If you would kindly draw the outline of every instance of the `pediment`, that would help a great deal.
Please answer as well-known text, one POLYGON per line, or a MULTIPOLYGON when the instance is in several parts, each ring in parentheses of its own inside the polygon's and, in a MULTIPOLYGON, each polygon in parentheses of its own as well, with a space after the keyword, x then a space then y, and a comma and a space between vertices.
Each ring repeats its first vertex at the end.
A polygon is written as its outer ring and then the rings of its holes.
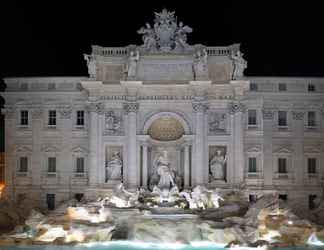
POLYGON ((285 147, 280 147, 274 151, 273 152, 273 153, 280 154, 289 154, 293 153, 293 149, 292 151, 291 147, 287 146, 283 146, 285 147))
POLYGON ((71 152, 76 153, 88 153, 88 150, 86 148, 79 146, 75 146, 77 147, 72 148, 71 152))
POLYGON ((321 153, 320 147, 314 146, 304 146, 304 153, 312 153, 317 154, 321 153))
POLYGON ((15 151, 16 153, 20 153, 24 152, 24 153, 28 152, 26 153, 31 153, 32 151, 32 147, 28 145, 18 145, 17 147, 16 145, 15 151))
POLYGON ((61 151, 60 148, 52 145, 46 145, 48 146, 44 146, 41 151, 46 152, 57 152, 61 151))
POLYGON ((248 153, 254 153, 261 152, 262 151, 261 146, 253 146, 246 149, 247 154, 248 153))

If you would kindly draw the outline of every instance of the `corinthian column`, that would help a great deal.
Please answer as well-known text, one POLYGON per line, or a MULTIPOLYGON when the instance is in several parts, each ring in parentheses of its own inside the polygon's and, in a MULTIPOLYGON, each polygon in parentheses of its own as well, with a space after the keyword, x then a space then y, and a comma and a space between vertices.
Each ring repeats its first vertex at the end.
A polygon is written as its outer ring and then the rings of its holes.
POLYGON ((94 187, 98 186, 99 182, 98 156, 98 152, 99 132, 99 114, 103 113, 104 105, 101 103, 91 103, 89 106, 89 114, 90 118, 89 131, 89 148, 90 152, 89 161, 89 183, 90 187, 94 187))
POLYGON ((193 176, 192 185, 202 185, 208 182, 208 167, 206 163, 206 160, 204 156, 206 151, 205 125, 204 120, 205 122, 205 113, 207 109, 207 105, 202 102, 195 102, 192 104, 195 115, 195 125, 196 123, 195 134, 194 146, 195 154, 195 162, 193 170, 193 176))
POLYGON ((139 106, 139 104, 135 102, 126 102, 123 106, 125 112, 126 118, 125 116, 126 126, 126 141, 127 155, 127 159, 126 172, 124 176, 126 181, 126 185, 130 188, 136 188, 138 185, 139 177, 138 179, 137 158, 136 152, 137 154, 136 136, 137 134, 136 129, 137 117, 137 113, 139 106))

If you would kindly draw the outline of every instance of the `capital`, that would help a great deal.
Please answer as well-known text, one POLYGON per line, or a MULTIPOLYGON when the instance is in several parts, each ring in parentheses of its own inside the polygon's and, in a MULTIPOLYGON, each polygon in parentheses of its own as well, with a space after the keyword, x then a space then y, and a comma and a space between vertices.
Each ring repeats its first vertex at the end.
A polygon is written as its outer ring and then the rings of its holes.
POLYGON ((65 107, 61 107, 59 110, 60 115, 61 119, 70 119, 71 117, 72 112, 72 108, 71 106, 67 106, 65 107))
POLYGON ((193 102, 192 105, 194 112, 196 112, 205 113, 208 109, 208 105, 206 103, 200 102, 193 102))
POLYGON ((14 119, 15 117, 15 111, 16 111, 14 107, 5 107, 5 109, 2 109, 2 113, 5 117, 5 119, 14 119))
POLYGON ((262 108, 263 119, 266 120, 273 120, 274 116, 274 110, 265 108, 263 110, 262 108))
POLYGON ((244 104, 239 102, 232 102, 228 103, 228 113, 230 114, 234 114, 238 112, 245 112, 246 108, 244 104))
POLYGON ((303 120, 304 118, 304 116, 305 112, 301 111, 292 111, 292 116, 293 120, 303 120))
POLYGON ((94 112, 99 114, 103 114, 104 112, 104 110, 105 106, 103 102, 91 102, 93 103, 89 103, 88 107, 88 111, 90 112, 94 112))
POLYGON ((133 112, 136 113, 138 111, 139 107, 139 103, 135 102, 127 102, 123 104, 123 108, 126 114, 133 112))
POLYGON ((37 108, 34 108, 31 113, 32 119, 41 119, 43 114, 43 111, 41 107, 37 108))

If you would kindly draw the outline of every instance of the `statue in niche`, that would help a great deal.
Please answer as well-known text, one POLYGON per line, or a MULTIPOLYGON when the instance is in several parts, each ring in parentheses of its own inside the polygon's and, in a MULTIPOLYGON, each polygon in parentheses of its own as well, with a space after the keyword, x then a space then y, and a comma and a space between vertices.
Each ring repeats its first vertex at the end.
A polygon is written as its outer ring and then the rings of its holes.
POLYGON ((207 59, 208 57, 206 49, 201 49, 203 50, 198 50, 195 56, 196 57, 194 61, 194 67, 195 79, 197 80, 202 79, 206 79, 208 76, 208 63, 207 59))
POLYGON ((157 155, 153 162, 153 174, 157 175, 159 178, 157 186, 160 188, 169 188, 175 186, 175 172, 170 167, 170 163, 167 157, 167 153, 165 150, 163 154, 161 154, 157 155))
POLYGON ((177 29, 175 33, 175 43, 176 45, 175 50, 184 49, 186 47, 188 47, 187 40, 187 33, 191 33, 193 29, 188 26, 184 26, 183 23, 184 22, 179 22, 178 28, 177 29))
POLYGON ((243 72, 247 67, 247 63, 245 59, 243 57, 243 53, 240 52, 240 50, 236 51, 238 52, 233 52, 231 56, 231 58, 233 61, 233 70, 232 79, 234 80, 239 79, 243 77, 243 72))
POLYGON ((113 153, 110 160, 108 162, 106 166, 106 182, 109 180, 121 180, 122 178, 122 167, 123 165, 121 157, 120 152, 116 151, 117 152, 113 152, 113 153))
POLYGON ((114 133, 118 132, 121 128, 121 120, 115 115, 114 111, 109 111, 105 113, 105 128, 110 132, 114 133))
POLYGON ((210 171, 212 175, 213 179, 220 180, 225 180, 225 167, 227 159, 227 156, 224 151, 224 154, 222 154, 222 150, 218 149, 216 152, 216 153, 212 159, 210 161, 209 167, 210 165, 210 171))
POLYGON ((141 46, 146 50, 151 51, 156 49, 156 43, 155 32, 154 30, 149 23, 146 23, 146 27, 142 27, 141 29, 137 31, 139 34, 143 34, 143 37, 142 37, 144 44, 141 46))
POLYGON ((88 72, 90 78, 95 78, 96 76, 96 61, 94 59, 93 55, 90 55, 84 54, 84 57, 87 62, 88 72))
POLYGON ((136 52, 132 51, 130 53, 126 67, 127 77, 128 80, 135 80, 136 78, 137 68, 137 64, 139 60, 139 52, 137 49, 136 52))
POLYGON ((215 113, 210 115, 209 127, 209 131, 212 132, 224 132, 226 129, 226 114, 221 114, 215 113))

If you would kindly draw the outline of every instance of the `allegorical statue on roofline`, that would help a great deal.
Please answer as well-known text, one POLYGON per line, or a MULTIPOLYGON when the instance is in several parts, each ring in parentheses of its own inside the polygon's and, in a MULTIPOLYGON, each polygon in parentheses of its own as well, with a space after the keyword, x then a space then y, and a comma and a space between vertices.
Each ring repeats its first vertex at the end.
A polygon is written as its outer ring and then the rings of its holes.
POLYGON ((161 13, 155 13, 155 17, 153 29, 149 23, 146 23, 146 26, 141 28, 138 33, 143 35, 142 39, 144 43, 141 47, 146 51, 151 52, 182 52, 190 47, 187 43, 187 34, 192 32, 192 28, 183 24, 182 21, 178 23, 176 17, 174 16, 174 12, 170 12, 165 9, 163 9, 161 13))

